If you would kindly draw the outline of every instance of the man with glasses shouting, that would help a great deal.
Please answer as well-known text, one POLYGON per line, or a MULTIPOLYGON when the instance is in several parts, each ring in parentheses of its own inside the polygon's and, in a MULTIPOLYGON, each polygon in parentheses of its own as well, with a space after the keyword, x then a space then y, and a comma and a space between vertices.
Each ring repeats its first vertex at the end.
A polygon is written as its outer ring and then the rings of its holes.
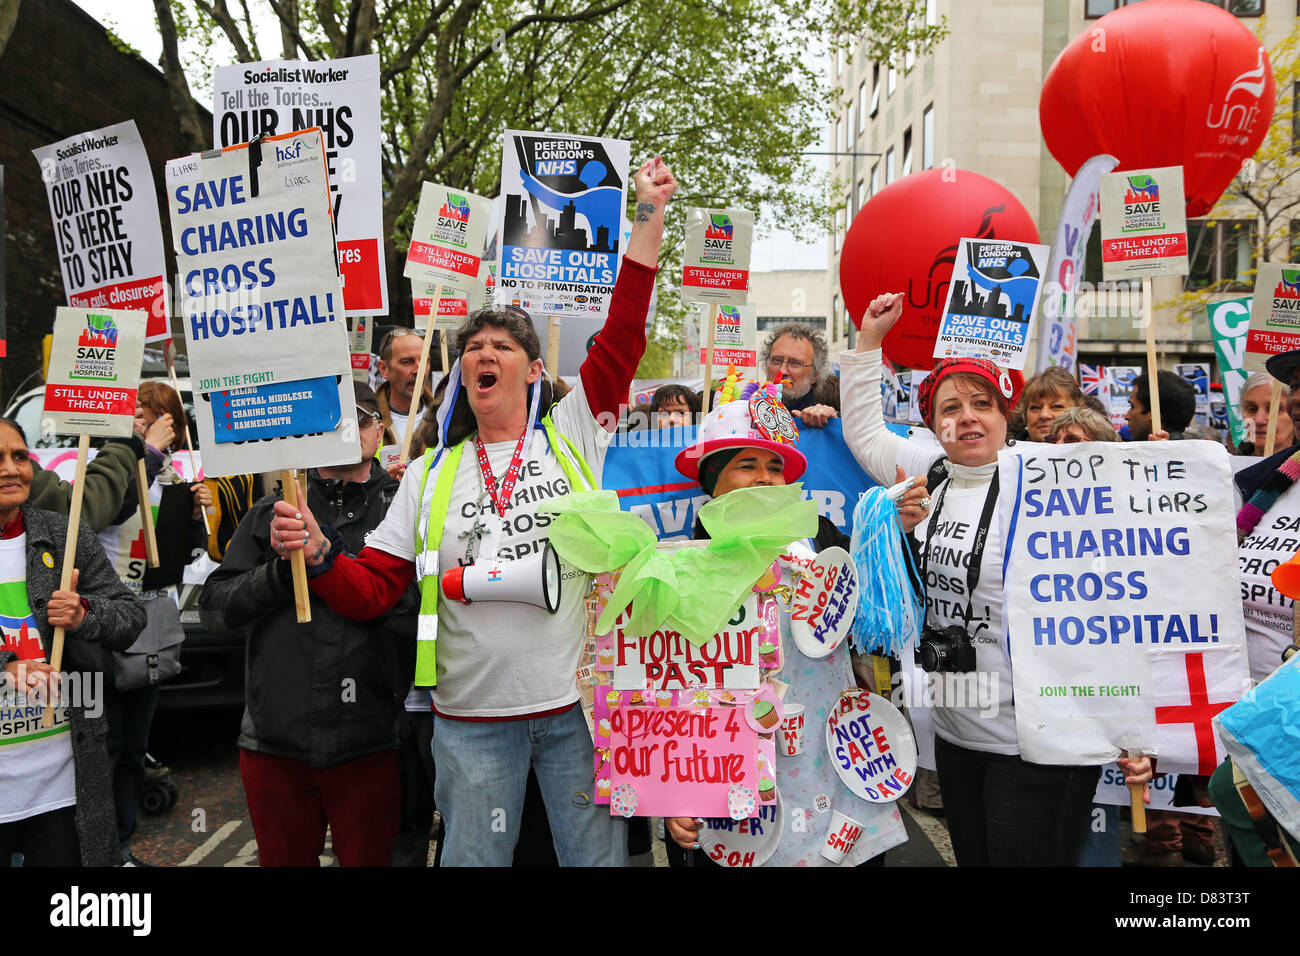
MULTIPOLYGON (((263 866, 317 866, 329 825, 334 853, 342 865, 389 866, 402 808, 398 766, 399 717, 413 675, 418 593, 411 585, 389 613, 370 621, 353 621, 331 611, 321 599, 312 601, 312 622, 297 624, 289 562, 279 560, 284 547, 271 528, 275 495, 260 500, 240 524, 218 569, 208 579, 201 601, 204 610, 221 614, 229 627, 252 627, 247 650, 246 705, 238 743, 243 784, 263 866)), ((367 385, 353 382, 361 453, 357 464, 308 470, 306 498, 312 511, 337 530, 349 554, 361 552, 367 535, 382 522, 399 487, 374 458, 385 433, 376 397, 367 385)))
POLYGON ((787 323, 771 331, 764 345, 760 357, 761 364, 765 365, 768 381, 784 381, 782 401, 793 416, 801 420, 803 425, 822 429, 831 418, 838 417, 840 404, 839 379, 830 371, 828 351, 823 334, 818 330, 802 323, 787 323))

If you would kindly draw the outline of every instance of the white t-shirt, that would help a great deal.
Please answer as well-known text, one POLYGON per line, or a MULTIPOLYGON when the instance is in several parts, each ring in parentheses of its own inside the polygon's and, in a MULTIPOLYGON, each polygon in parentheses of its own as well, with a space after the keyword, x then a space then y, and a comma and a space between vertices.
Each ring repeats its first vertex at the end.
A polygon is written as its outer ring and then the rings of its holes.
MULTIPOLYGON (((563 563, 560 607, 554 615, 527 603, 481 602, 466 605, 442 598, 439 605, 437 651, 437 686, 433 692, 433 705, 440 715, 469 718, 518 716, 558 709, 579 700, 575 677, 585 630, 585 574, 563 563)), ((536 513, 537 505, 573 491, 541 429, 535 430, 506 513, 497 560, 502 564, 542 553, 552 515, 536 513)), ((487 514, 492 505, 486 497, 480 511, 481 472, 473 443, 463 450, 455 478, 439 553, 439 572, 465 564, 467 534, 478 514, 487 514)), ((410 561, 415 561, 415 527, 424 468, 421 462, 412 462, 384 521, 367 539, 367 545, 410 561)), ((579 383, 552 412, 555 428, 573 442, 598 478, 602 470, 609 437, 595 421, 579 383)), ((515 451, 516 440, 485 445, 494 476, 501 482, 515 451)))
POLYGON ((1287 489, 1264 515, 1252 532, 1239 546, 1240 583, 1251 676, 1257 683, 1272 674, 1281 664, 1281 653, 1292 641, 1293 600, 1276 591, 1271 580, 1271 573, 1277 566, 1290 560, 1300 548, 1300 482, 1287 489))
MULTIPOLYGON (((16 821, 72 805, 76 802, 73 760, 66 707, 57 709, 53 728, 47 730, 41 726, 44 707, 7 686, 0 688, 0 824, 16 821)), ((3 638, 3 650, 16 652, 21 659, 45 662, 45 655, 26 594, 26 538, 25 534, 0 541, 0 634, 3 638)))
MULTIPOLYGON (((974 635, 977 670, 969 675, 935 675, 933 716, 936 732, 948 742, 974 750, 1009 755, 1018 754, 1009 659, 1003 648, 1002 559, 1003 545, 999 516, 995 508, 986 539, 968 633, 974 635), (996 688, 996 708, 991 714, 992 691, 996 688)), ((936 505, 939 491, 946 487, 940 520, 931 541, 926 588, 926 626, 937 627, 964 623, 969 556, 996 463, 973 468, 948 463, 950 479, 930 491, 936 505)), ((904 440, 885 428, 881 406, 881 352, 841 353, 841 415, 846 443, 869 475, 884 487, 894 484, 898 466, 909 475, 925 475, 942 453, 932 442, 904 440)), ((913 531, 923 548, 932 514, 913 531)))

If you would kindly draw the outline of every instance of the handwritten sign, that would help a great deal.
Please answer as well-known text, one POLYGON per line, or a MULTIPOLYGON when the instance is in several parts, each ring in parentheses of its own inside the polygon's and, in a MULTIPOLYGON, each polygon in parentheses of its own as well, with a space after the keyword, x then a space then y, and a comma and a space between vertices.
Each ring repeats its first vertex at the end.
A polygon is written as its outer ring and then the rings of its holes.
POLYGON ((807 656, 816 659, 824 658, 834 651, 848 634, 857 608, 859 592, 856 570, 852 560, 846 551, 838 547, 826 549, 810 560, 790 555, 791 561, 803 569, 793 586, 794 595, 791 611, 791 630, 800 651, 807 656))
POLYGON ((873 803, 887 803, 897 800, 910 786, 916 767, 917 750, 912 731, 898 709, 885 698, 863 691, 841 694, 838 706, 829 715, 826 727, 827 750, 841 780, 856 796, 873 803))
POLYGON ((744 721, 739 707, 622 707, 613 708, 609 718, 611 762, 610 782, 615 792, 628 785, 635 791, 634 812, 640 816, 691 816, 730 817, 729 788, 737 784, 759 792, 756 757, 757 735, 744 721))
MULTIPOLYGON (((628 635, 620 628, 616 631, 613 646, 613 685, 616 690, 654 690, 660 692, 682 691, 690 687, 750 689, 759 687, 759 647, 764 631, 756 596, 751 594, 742 604, 728 626, 702 646, 697 647, 673 630, 661 630, 642 637, 628 635)), ((666 706, 670 698, 666 693, 662 699, 666 706)))
POLYGON ((759 805, 755 816, 746 819, 708 818, 699 832, 699 843, 710 859, 722 866, 730 868, 750 868, 760 866, 769 860, 779 846, 784 828, 784 805, 778 793, 775 800, 759 805))

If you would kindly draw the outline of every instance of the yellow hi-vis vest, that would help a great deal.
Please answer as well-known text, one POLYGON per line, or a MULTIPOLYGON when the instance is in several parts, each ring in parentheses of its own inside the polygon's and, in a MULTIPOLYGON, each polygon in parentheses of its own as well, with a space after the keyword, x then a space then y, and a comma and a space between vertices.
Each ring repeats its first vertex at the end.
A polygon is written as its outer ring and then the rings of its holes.
MULTIPOLYGON (((418 687, 434 687, 437 681, 436 661, 437 617, 441 591, 439 585, 439 551, 456 472, 466 445, 475 436, 471 435, 451 449, 437 467, 437 476, 430 482, 436 459, 432 449, 425 453, 420 492, 420 506, 415 529, 415 564, 421 599, 418 624, 414 685, 418 687)), ((549 445, 572 488, 598 489, 597 482, 577 446, 566 436, 556 430, 549 414, 541 420, 549 445), (565 453, 566 446, 572 457, 565 453)))

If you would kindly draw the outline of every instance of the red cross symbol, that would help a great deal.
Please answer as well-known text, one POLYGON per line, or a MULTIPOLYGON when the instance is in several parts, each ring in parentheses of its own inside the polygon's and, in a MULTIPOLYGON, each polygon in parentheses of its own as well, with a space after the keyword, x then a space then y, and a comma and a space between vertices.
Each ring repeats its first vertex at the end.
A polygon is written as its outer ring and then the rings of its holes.
POLYGON ((1184 656, 1189 688, 1190 703, 1186 705, 1165 706, 1155 708, 1155 719, 1157 724, 1189 723, 1193 725, 1197 748, 1200 775, 1208 775, 1214 772, 1216 765, 1216 750, 1211 722, 1212 718, 1232 705, 1231 701, 1210 703, 1204 669, 1204 655, 1200 653, 1189 653, 1184 656))

